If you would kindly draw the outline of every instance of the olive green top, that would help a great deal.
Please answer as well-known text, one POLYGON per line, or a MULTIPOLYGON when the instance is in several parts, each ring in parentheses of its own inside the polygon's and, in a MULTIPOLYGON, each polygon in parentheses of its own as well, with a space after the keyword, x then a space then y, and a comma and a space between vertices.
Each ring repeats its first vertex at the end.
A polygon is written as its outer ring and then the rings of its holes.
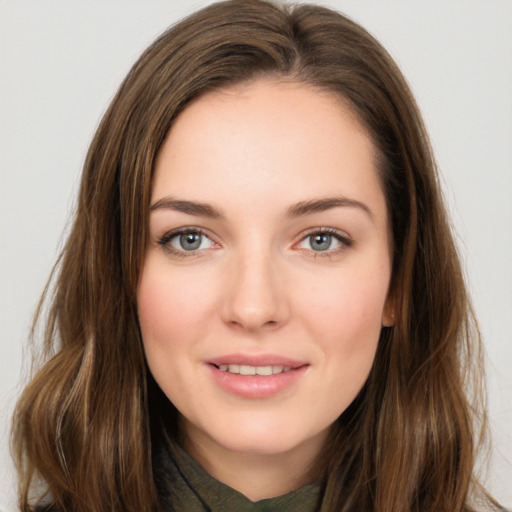
POLYGON ((304 486, 287 494, 254 502, 251 501, 239 492, 212 477, 190 456, 179 446, 167 438, 167 442, 161 443, 154 459, 155 481, 161 500, 162 510, 166 512, 203 512, 207 511, 216 512, 314 512, 320 509, 321 495, 320 485, 315 483, 304 486))

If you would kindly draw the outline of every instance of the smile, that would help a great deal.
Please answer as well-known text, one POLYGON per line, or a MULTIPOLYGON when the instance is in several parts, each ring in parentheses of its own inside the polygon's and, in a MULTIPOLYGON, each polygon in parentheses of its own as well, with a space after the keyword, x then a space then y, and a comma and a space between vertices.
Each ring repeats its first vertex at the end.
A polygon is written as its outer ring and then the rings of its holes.
POLYGON ((261 376, 269 376, 278 374, 290 371, 291 367, 287 366, 287 367, 279 365, 267 366, 253 366, 249 365, 227 364, 222 364, 217 367, 220 371, 247 376, 252 376, 256 375, 261 376))
POLYGON ((208 361, 206 366, 213 381, 221 389, 231 395, 247 399, 261 399, 279 396, 283 393, 292 391, 298 383, 304 378, 310 367, 309 363, 275 355, 268 355, 252 356, 235 354, 218 357, 208 361))

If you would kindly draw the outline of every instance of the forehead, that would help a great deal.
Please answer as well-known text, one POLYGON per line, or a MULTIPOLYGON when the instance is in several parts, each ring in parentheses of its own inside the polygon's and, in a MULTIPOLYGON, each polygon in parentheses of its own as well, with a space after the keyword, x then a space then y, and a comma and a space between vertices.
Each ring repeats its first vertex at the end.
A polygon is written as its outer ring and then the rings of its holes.
POLYGON ((157 159, 153 187, 153 201, 167 194, 180 194, 198 200, 225 202, 243 196, 255 206, 286 199, 291 202, 303 200, 305 196, 346 195, 360 196, 353 199, 379 199, 380 187, 375 162, 375 150, 370 138, 353 112, 342 99, 333 93, 320 90, 304 84, 261 80, 205 94, 193 102, 178 116, 163 145, 157 159))

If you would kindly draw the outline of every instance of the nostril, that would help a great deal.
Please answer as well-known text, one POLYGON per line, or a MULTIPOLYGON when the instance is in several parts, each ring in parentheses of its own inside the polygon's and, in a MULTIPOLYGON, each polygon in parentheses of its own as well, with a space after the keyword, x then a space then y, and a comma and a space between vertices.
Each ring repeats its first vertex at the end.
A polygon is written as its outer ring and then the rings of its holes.
POLYGON ((256 331, 262 329, 273 329, 286 322, 290 314, 288 301, 288 297, 284 292, 277 275, 271 275, 262 269, 259 273, 253 265, 249 270, 242 272, 234 272, 225 289, 221 313, 224 322, 234 328, 239 328, 249 331, 256 331))

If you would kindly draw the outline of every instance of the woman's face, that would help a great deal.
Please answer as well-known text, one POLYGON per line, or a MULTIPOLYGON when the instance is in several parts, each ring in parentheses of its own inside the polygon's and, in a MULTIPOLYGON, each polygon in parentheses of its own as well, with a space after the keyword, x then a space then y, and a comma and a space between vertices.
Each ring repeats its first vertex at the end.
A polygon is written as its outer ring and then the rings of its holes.
POLYGON ((150 217, 150 238, 138 292, 139 318, 148 365, 157 383, 181 414, 182 426, 192 446, 199 446, 205 451, 270 454, 298 452, 317 454, 330 427, 358 394, 371 369, 382 325, 391 325, 392 306, 387 298, 391 270, 390 243, 386 205, 377 174, 372 143, 350 110, 337 97, 300 84, 259 81, 204 95, 185 109, 175 122, 158 156, 152 193, 150 217))

